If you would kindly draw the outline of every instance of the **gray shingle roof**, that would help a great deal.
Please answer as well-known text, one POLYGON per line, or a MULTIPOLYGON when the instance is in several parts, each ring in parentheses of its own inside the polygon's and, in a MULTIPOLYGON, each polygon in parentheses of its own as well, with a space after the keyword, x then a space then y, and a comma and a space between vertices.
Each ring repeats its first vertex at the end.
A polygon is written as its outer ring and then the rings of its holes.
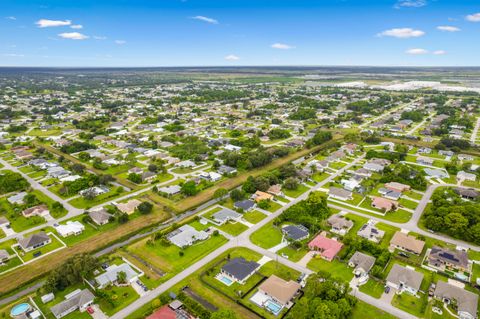
POLYGON ((226 264, 222 268, 222 270, 238 280, 243 280, 248 276, 256 269, 261 265, 253 261, 246 261, 243 257, 239 257, 231 260, 226 264))

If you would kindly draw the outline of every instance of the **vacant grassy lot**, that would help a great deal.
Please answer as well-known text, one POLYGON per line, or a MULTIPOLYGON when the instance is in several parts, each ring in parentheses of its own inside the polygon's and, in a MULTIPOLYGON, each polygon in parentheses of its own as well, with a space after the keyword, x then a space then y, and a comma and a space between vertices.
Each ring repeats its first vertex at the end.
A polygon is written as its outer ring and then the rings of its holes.
POLYGON ((363 285, 360 286, 359 290, 375 298, 380 298, 383 293, 384 289, 384 284, 380 282, 378 282, 372 279, 369 279, 367 283, 363 285))
POLYGON ((353 319, 363 319, 367 318, 384 319, 395 319, 396 317, 392 315, 369 304, 362 301, 358 300, 357 303, 354 308, 350 318, 353 319))
POLYGON ((243 218, 247 221, 253 224, 255 224, 267 217, 266 215, 258 211, 254 210, 246 213, 244 213, 243 218))
POLYGON ((282 238, 282 234, 280 230, 274 226, 273 227, 273 222, 270 222, 265 225, 259 229, 250 236, 250 240, 256 245, 263 248, 268 249, 277 245, 281 242, 282 238))
POLYGON ((213 236, 207 240, 198 242, 195 244, 186 248, 182 249, 172 244, 165 246, 158 241, 152 244, 147 243, 148 239, 142 240, 128 247, 127 250, 139 256, 153 265, 166 272, 173 273, 177 273, 196 261, 202 258, 209 253, 224 244, 227 240, 223 236, 219 235, 217 236, 213 236), (181 252, 183 252, 183 256, 180 256, 181 252))
POLYGON ((392 305, 419 318, 423 317, 425 313, 428 301, 426 296, 420 293, 420 299, 407 293, 403 293, 400 295, 395 295, 392 301, 392 305))
POLYGON ((106 293, 108 297, 104 298, 99 298, 98 303, 101 309, 106 315, 110 316, 129 305, 139 297, 135 290, 130 286, 123 287, 112 286, 101 290, 106 293), (113 301, 112 303, 108 302, 107 298, 113 301))
POLYGON ((325 271, 331 273, 333 277, 341 279, 346 282, 350 282, 354 275, 353 273, 353 269, 348 267, 347 265, 336 260, 329 262, 319 257, 314 257, 307 265, 307 267, 312 270, 317 272, 320 271, 325 271))
POLYGON ((282 190, 286 196, 296 198, 303 194, 305 192, 309 189, 308 187, 302 184, 299 184, 297 188, 293 190, 291 190, 284 188, 282 190))

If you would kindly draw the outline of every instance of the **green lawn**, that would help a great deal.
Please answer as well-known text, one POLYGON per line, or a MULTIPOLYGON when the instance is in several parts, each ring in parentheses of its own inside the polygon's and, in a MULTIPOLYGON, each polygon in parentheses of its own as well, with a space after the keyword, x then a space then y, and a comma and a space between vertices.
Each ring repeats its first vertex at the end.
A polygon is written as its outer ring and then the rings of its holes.
POLYGON ((105 298, 100 298, 98 303, 101 309, 106 315, 110 316, 114 314, 120 310, 124 308, 140 297, 133 288, 129 286, 123 287, 112 286, 101 290, 102 292, 106 293, 107 297, 105 298))
POLYGON ((380 298, 383 293, 385 285, 382 282, 378 282, 372 279, 369 279, 367 283, 360 286, 359 290, 375 298, 380 298))
POLYGON ((420 318, 424 316, 427 306, 428 301, 426 296, 422 294, 418 294, 422 297, 418 298, 407 293, 403 293, 400 295, 395 295, 392 301, 392 305, 402 310, 420 318))
POLYGON ((269 206, 266 210, 270 212, 274 212, 281 208, 282 206, 279 204, 273 201, 269 201, 269 206))
POLYGON ((279 277, 285 280, 294 280, 294 281, 298 279, 301 273, 298 271, 292 269, 278 262, 272 260, 263 265, 259 270, 260 273, 264 276, 268 277, 274 274, 279 277))
POLYGON ((251 235, 250 238, 253 244, 263 248, 268 249, 277 245, 282 241, 282 235, 281 230, 273 226, 273 222, 269 222, 251 235))
POLYGON ((306 249, 294 249, 289 246, 286 247, 278 251, 277 254, 278 254, 282 256, 284 255, 288 256, 288 259, 294 262, 298 262, 301 258, 305 256, 305 254, 309 251, 306 249))
POLYGON ((418 204, 417 202, 411 201, 404 198, 400 198, 399 203, 402 206, 408 209, 412 209, 412 210, 416 209, 416 208, 418 204))
POLYGON ((333 277, 341 279, 349 283, 354 276, 353 269, 349 267, 345 264, 337 260, 333 260, 331 263, 319 257, 314 257, 307 265, 308 268, 316 272, 321 271, 325 271, 331 273, 333 277))
POLYGON ((321 182, 330 176, 330 174, 326 173, 317 173, 313 175, 312 178, 315 182, 319 183, 321 182))
POLYGON ((189 265, 202 258, 206 255, 224 244, 228 240, 219 234, 218 236, 213 236, 207 240, 198 242, 192 246, 182 249, 172 244, 165 246, 158 241, 152 244, 147 243, 148 239, 140 241, 128 247, 127 250, 139 256, 160 269, 166 272, 176 273, 184 269, 189 265), (181 251, 183 252, 183 256, 179 256, 181 251))
POLYGON ((103 203, 113 199, 119 196, 127 194, 126 192, 118 193, 115 187, 108 192, 97 196, 94 199, 90 200, 87 199, 82 196, 80 196, 69 201, 70 204, 76 208, 87 209, 103 203))
POLYGON ((302 184, 299 184, 297 188, 293 190, 285 189, 287 188, 282 188, 283 193, 288 197, 298 198, 296 197, 298 197, 307 191, 308 191, 309 188, 306 186, 302 184))
POLYGON ((2 273, 8 270, 18 266, 22 264, 21 260, 17 257, 12 257, 14 258, 9 259, 6 263, 0 266, 0 273, 2 273))
POLYGON ((249 228, 245 225, 239 222, 234 223, 230 222, 228 222, 221 226, 215 226, 219 229, 233 236, 237 236, 249 228))
POLYGON ((350 319, 363 319, 367 318, 374 319, 396 319, 396 317, 390 314, 371 305, 360 300, 358 300, 356 304, 350 317, 350 319))
POLYGON ((250 211, 243 214, 243 218, 247 221, 253 224, 255 224, 267 217, 265 214, 260 212, 256 210, 252 210, 254 211, 250 211))

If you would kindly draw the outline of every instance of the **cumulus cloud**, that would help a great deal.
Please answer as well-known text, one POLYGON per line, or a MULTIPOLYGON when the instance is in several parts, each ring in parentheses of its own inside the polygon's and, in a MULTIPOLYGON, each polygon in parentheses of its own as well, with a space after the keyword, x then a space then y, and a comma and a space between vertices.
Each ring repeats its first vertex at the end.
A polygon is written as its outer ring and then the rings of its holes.
POLYGON ((395 28, 387 30, 386 30, 378 34, 377 35, 377 36, 382 37, 386 36, 390 37, 401 38, 408 38, 419 37, 423 36, 426 32, 419 30, 415 30, 411 28, 395 28))
POLYGON ((116 43, 114 44, 121 45, 128 43, 124 40, 115 40, 114 42, 116 43))
POLYGON ((70 27, 73 29, 82 29, 83 27, 83 25, 78 24, 76 25, 71 25, 70 27))
POLYGON ((466 16, 466 20, 472 22, 480 22, 480 12, 478 13, 477 13, 469 15, 466 16))
POLYGON ((425 0, 400 0, 395 4, 395 8, 417 8, 422 7, 427 5, 427 1, 425 0))
POLYGON ((64 32, 66 33, 62 33, 58 34, 58 36, 65 39, 78 40, 84 40, 89 38, 89 37, 85 35, 78 32, 64 32))
POLYGON ((432 53, 435 55, 445 55, 447 52, 443 50, 437 50, 432 53))
POLYGON ((55 20, 41 19, 36 22, 36 25, 40 28, 52 27, 69 26, 71 25, 71 21, 69 20, 55 20))
POLYGON ((195 16, 191 18, 193 19, 205 22, 212 24, 219 24, 218 20, 208 17, 204 16, 203 16, 195 16))
POLYGON ((295 48, 296 47, 287 44, 281 43, 275 43, 270 46, 275 49, 287 50, 295 48))
POLYGON ((241 58, 236 55, 232 54, 229 55, 225 56, 224 59, 228 61, 237 61, 241 58))
POLYGON ((410 49, 406 51, 407 54, 414 55, 422 55, 430 53, 428 52, 429 51, 424 49, 418 48, 412 48, 414 49, 410 49))
POLYGON ((461 31, 461 29, 457 27, 453 26, 438 26, 437 29, 441 31, 452 32, 457 32, 461 31))

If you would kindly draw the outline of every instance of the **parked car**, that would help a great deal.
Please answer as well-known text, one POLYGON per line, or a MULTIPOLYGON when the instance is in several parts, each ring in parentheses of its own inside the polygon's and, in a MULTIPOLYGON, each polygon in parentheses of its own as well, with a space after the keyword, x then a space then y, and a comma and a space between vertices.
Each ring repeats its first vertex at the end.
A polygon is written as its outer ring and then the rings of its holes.
POLYGON ((384 291, 387 295, 390 291, 390 287, 388 286, 386 286, 384 291))
POLYGON ((86 309, 89 314, 93 314, 94 313, 94 309, 91 307, 87 307, 87 309, 86 309))
POLYGON ((406 258, 409 258, 410 256, 404 252, 399 252, 398 255, 406 258))

